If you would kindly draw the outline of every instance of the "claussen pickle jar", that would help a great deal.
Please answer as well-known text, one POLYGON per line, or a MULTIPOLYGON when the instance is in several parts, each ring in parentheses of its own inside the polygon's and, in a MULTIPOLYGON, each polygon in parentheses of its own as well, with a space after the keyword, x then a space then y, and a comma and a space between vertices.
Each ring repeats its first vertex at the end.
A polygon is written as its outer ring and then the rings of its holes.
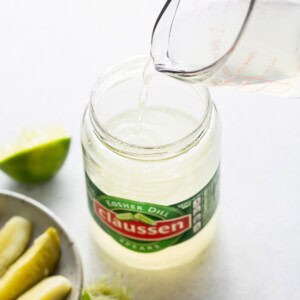
POLYGON ((147 80, 147 97, 141 98, 141 89, 145 83, 144 70, 146 58, 136 58, 124 62, 112 68, 99 79, 93 90, 90 102, 85 112, 82 127, 82 140, 91 227, 96 240, 104 252, 121 262, 134 267, 148 269, 160 269, 178 266, 191 261, 207 248, 213 238, 216 227, 219 187, 220 143, 220 124, 216 109, 206 88, 186 83, 159 73, 151 75, 151 80, 147 80))

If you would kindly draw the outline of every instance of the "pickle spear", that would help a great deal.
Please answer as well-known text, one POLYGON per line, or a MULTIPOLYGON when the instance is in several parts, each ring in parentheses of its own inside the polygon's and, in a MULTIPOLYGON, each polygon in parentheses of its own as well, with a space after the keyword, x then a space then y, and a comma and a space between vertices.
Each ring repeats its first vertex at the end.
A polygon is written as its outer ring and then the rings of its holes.
POLYGON ((60 243, 58 233, 54 228, 50 227, 41 235, 35 240, 33 245, 10 267, 0 280, 0 300, 14 300, 24 292, 42 279, 48 276, 55 268, 60 256, 60 243))
POLYGON ((62 300, 66 298, 66 297, 70 292, 72 288, 70 281, 66 278, 62 276, 58 275, 56 276, 52 276, 45 279, 44 279, 32 288, 16 299, 19 300, 31 300, 35 299, 42 300, 62 300))
POLYGON ((120 213, 116 215, 117 219, 124 221, 128 221, 135 220, 135 219, 132 213, 120 213))
POLYGON ((0 232, 0 277, 4 274, 8 268, 24 251, 29 242, 31 236, 32 228, 31 223, 27 219, 17 216, 15 216, 10 219, 6 223, 0 232))
POLYGON ((135 219, 139 221, 144 223, 145 224, 154 226, 156 225, 156 221, 155 221, 148 217, 140 213, 136 213, 134 216, 135 219))

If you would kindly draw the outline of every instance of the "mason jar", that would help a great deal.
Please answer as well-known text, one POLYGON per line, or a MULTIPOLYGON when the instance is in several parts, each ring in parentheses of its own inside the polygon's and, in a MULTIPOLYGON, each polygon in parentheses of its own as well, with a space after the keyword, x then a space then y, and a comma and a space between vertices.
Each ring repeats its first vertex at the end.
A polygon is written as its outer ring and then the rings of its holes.
POLYGON ((212 241, 216 227, 219 192, 220 140, 220 123, 215 106, 211 99, 208 89, 202 86, 189 84, 159 73, 155 74, 147 85, 147 101, 139 99, 140 91, 144 83, 143 74, 146 61, 144 57, 129 60, 113 67, 98 80, 92 92, 90 101, 84 114, 81 135, 86 178, 91 229, 98 244, 105 253, 124 264, 139 268, 150 269, 161 269, 177 266, 191 261, 203 252, 212 241))

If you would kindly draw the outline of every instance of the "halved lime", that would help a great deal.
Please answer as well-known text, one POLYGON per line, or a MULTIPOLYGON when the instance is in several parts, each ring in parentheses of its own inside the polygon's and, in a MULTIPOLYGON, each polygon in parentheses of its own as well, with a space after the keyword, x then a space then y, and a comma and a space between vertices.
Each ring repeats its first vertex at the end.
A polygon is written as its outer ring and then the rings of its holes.
POLYGON ((83 292, 81 300, 129 300, 133 299, 128 295, 126 288, 122 287, 120 287, 117 283, 113 283, 109 282, 105 277, 105 279, 99 280, 99 281, 88 286, 83 292))
POLYGON ((48 180, 54 176, 63 164, 67 156, 71 139, 64 129, 60 128, 50 128, 43 130, 24 130, 21 134, 16 142, 1 149, 0 152, 0 169, 7 174, 16 180, 22 182, 40 182, 48 180))

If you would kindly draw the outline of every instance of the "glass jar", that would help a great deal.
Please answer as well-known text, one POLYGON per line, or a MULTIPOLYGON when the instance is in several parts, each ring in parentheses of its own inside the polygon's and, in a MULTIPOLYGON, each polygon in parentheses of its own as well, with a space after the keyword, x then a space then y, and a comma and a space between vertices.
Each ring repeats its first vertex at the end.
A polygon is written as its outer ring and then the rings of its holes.
POLYGON ((220 155, 220 125, 218 115, 207 88, 188 84, 159 73, 155 75, 148 85, 148 103, 139 103, 139 92, 143 82, 143 71, 146 61, 143 57, 129 60, 113 67, 99 79, 93 90, 90 102, 84 114, 81 135, 86 176, 91 227, 96 240, 104 252, 121 262, 134 267, 148 269, 159 269, 177 266, 189 262, 205 250, 212 240, 216 227, 220 155))

